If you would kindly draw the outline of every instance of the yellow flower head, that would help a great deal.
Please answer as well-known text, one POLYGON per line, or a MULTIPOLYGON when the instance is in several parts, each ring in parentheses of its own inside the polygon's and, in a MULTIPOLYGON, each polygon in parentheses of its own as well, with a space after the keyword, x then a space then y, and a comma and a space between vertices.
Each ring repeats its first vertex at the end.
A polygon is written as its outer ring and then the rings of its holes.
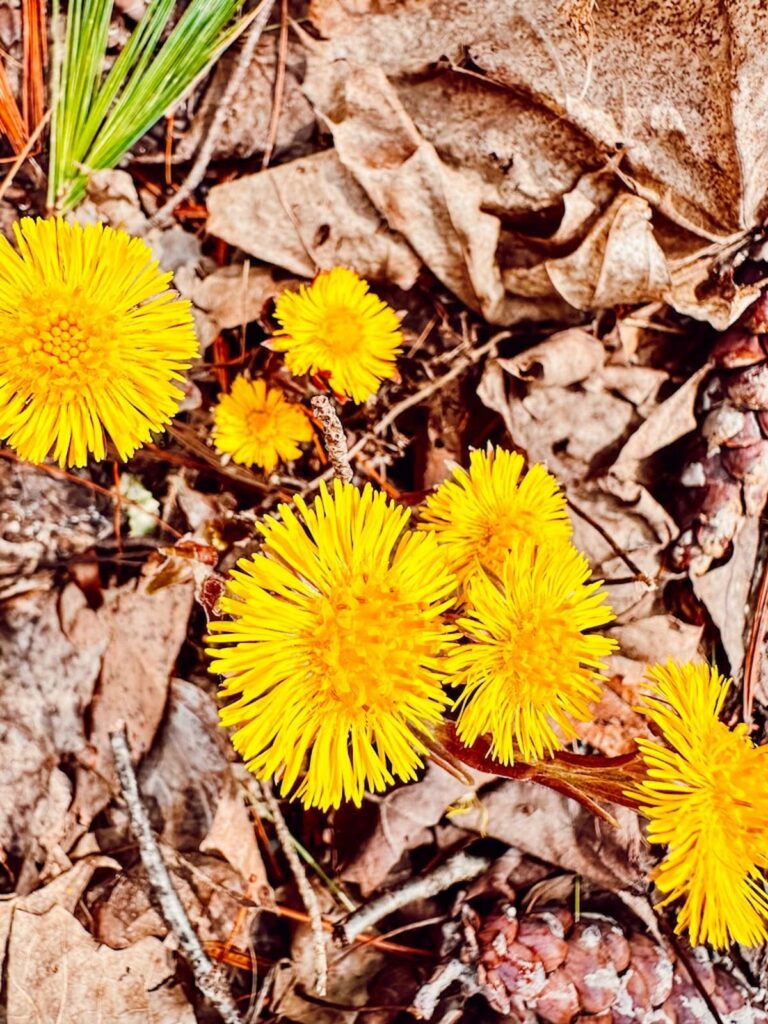
POLYGON ((238 698, 222 710, 222 724, 237 727, 232 740, 252 771, 263 778, 279 774, 284 796, 295 792, 307 806, 337 807, 343 799, 360 803, 365 790, 382 791, 396 779, 413 779, 426 749, 422 734, 439 720, 446 702, 440 682, 441 657, 450 649, 455 633, 440 617, 453 604, 456 582, 437 555, 435 538, 405 529, 409 513, 367 486, 363 491, 335 481, 332 494, 324 488, 310 507, 297 497, 298 516, 290 506, 280 506, 281 519, 267 517, 260 528, 264 538, 264 551, 238 563, 220 607, 232 620, 212 623, 210 642, 224 647, 212 650, 212 670, 227 676, 222 695, 238 698), (307 773, 296 789, 305 760, 307 773))
POLYGON ((182 399, 179 383, 198 351, 189 304, 168 287, 173 275, 160 272, 148 246, 143 241, 99 224, 83 226, 62 221, 24 218, 14 229, 18 251, 0 237, 0 435, 25 459, 40 463, 51 453, 60 465, 86 465, 89 451, 97 459, 105 458, 105 433, 110 436, 122 460, 169 422, 182 399))
POLYGON ((490 447, 487 451, 475 450, 470 454, 470 471, 459 468, 427 498, 421 512, 421 528, 435 533, 452 570, 463 580, 480 565, 498 575, 508 552, 518 538, 525 537, 542 544, 569 540, 572 532, 566 509, 566 500, 555 479, 538 463, 524 474, 524 458, 518 453, 490 447))
POLYGON ((460 647, 450 659, 451 682, 464 686, 459 698, 458 737, 470 746, 482 735, 490 735, 490 754, 504 764, 512 764, 517 756, 527 761, 542 759, 575 735, 573 720, 585 721, 590 718, 589 701, 598 697, 601 660, 615 648, 614 640, 584 631, 615 618, 598 590, 599 583, 587 583, 591 571, 585 558, 569 544, 540 548, 528 539, 514 538, 496 580, 480 570, 469 580, 467 614, 458 623, 471 642, 460 647))
POLYGON ((369 291, 368 283, 351 270, 342 266, 319 273, 310 286, 301 286, 299 293, 285 292, 277 299, 274 316, 283 330, 273 340, 274 350, 286 353, 286 366, 296 376, 309 373, 326 375, 333 390, 358 402, 364 401, 376 392, 382 379, 393 379, 396 375, 395 358, 401 352, 402 334, 399 320, 392 308, 369 291))
POLYGON ((649 841, 668 846, 668 853, 654 874, 656 885, 666 896, 664 904, 681 899, 677 931, 688 930, 693 945, 704 942, 723 949, 732 941, 755 946, 768 940, 768 899, 763 872, 768 863, 768 747, 754 747, 743 724, 731 730, 718 718, 731 682, 704 663, 677 664, 672 661, 647 671, 653 687, 639 710, 657 727, 665 743, 641 739, 639 743, 648 773, 638 792, 649 820, 649 841))
POLYGON ((268 472, 272 471, 279 461, 289 461, 302 455, 298 443, 312 440, 312 430, 308 417, 300 406, 288 402, 280 389, 268 389, 263 380, 249 381, 240 375, 233 383, 230 394, 222 396, 214 412, 213 440, 219 452, 231 455, 234 461, 247 466, 256 465, 268 472))

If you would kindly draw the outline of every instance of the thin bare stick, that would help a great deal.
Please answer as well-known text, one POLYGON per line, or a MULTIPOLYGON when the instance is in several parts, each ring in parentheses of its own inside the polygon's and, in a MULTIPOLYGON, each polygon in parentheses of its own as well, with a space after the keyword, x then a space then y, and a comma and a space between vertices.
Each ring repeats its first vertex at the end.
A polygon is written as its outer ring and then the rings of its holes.
POLYGON ((288 13, 288 0, 281 0, 281 17, 276 60, 276 69, 272 108, 266 143, 262 163, 262 170, 267 169, 269 165, 276 141, 284 94, 287 55, 289 18, 288 13))
POLYGON ((230 112, 233 101, 239 90, 252 63, 256 48, 273 9, 275 0, 262 0, 245 37, 244 43, 224 93, 219 102, 197 156, 187 176, 177 191, 149 220, 148 227, 161 227, 167 225, 175 209, 184 201, 189 198, 202 181, 210 163, 222 128, 230 112))
POLYGON ((313 939, 313 949, 316 978, 315 987, 318 995, 325 996, 327 988, 328 965, 325 945, 323 920, 315 892, 312 888, 296 851, 292 837, 281 811, 278 801, 274 795, 270 783, 262 781, 261 787, 264 798, 271 814, 276 835, 293 875, 308 916, 313 939))
POLYGON ((127 807, 132 829, 138 843, 142 863, 145 869, 152 892, 164 919, 189 965, 199 991, 217 1011, 225 1024, 243 1024, 243 1020, 221 973, 205 953, 176 891, 152 830, 146 810, 142 802, 129 748, 125 726, 109 735, 122 795, 127 807))
POLYGON ((381 435, 404 412, 417 405, 465 372, 469 368, 478 362, 496 346, 499 341, 511 336, 511 332, 505 331, 496 335, 483 345, 471 350, 468 354, 457 360, 451 369, 393 407, 389 411, 374 427, 374 434, 381 435))
POLYGON ((606 542, 614 553, 635 575, 635 581, 642 583, 651 590, 655 590, 658 585, 656 580, 649 576, 617 545, 615 541, 604 528, 568 496, 568 505, 576 515, 591 526, 606 542))
POLYGON ((756 693, 763 653, 763 642, 768 622, 768 559, 763 567, 751 625, 743 672, 743 715, 746 723, 751 724, 754 699, 756 693))
POLYGON ((460 851, 427 875, 417 877, 371 901, 348 916, 334 928, 334 938, 340 945, 346 945, 390 914, 418 899, 426 899, 444 891, 457 883, 475 878, 490 866, 490 859, 460 851))
POLYGON ((320 395, 312 398, 311 403, 313 414, 319 423, 322 430, 326 448, 335 477, 343 482, 351 482, 353 478, 353 472, 349 459, 349 452, 345 432, 338 416, 329 398, 325 395, 320 395))

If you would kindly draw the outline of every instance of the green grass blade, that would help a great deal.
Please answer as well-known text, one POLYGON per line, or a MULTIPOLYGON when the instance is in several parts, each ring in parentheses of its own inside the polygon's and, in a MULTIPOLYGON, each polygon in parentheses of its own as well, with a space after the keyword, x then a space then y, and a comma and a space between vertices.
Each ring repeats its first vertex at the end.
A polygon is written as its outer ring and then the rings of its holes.
POLYGON ((107 74, 103 75, 113 0, 70 0, 59 82, 54 81, 55 96, 51 138, 49 205, 56 201, 60 210, 72 209, 85 194, 88 171, 114 168, 131 148, 164 114, 168 113, 231 42, 250 15, 238 25, 231 24, 245 0, 190 0, 173 29, 161 43, 174 11, 175 0, 150 0, 143 16, 107 74))

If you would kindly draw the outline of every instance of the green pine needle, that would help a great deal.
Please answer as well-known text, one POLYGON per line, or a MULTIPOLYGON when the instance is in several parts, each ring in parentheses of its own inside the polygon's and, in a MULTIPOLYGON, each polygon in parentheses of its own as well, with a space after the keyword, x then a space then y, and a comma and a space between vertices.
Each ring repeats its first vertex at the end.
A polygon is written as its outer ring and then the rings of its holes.
POLYGON ((60 212, 72 209, 84 197, 90 172, 113 168, 142 136, 165 114, 172 110, 196 81, 237 35, 242 25, 230 25, 245 0, 191 0, 177 22, 161 44, 172 17, 176 0, 150 0, 143 16, 108 73, 104 73, 113 0, 69 0, 63 41, 58 0, 53 3, 54 57, 53 92, 48 205, 60 212))

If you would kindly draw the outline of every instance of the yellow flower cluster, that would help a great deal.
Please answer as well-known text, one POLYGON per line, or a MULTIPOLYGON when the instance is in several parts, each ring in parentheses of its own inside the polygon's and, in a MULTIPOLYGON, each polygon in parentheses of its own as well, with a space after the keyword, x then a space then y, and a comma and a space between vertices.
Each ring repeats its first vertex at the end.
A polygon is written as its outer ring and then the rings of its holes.
POLYGON ((525 476, 521 456, 494 449, 473 454, 469 475, 460 470, 426 503, 418 530, 407 529, 408 512, 370 489, 336 483, 310 506, 299 499, 263 522, 264 551, 238 564, 221 607, 231 618, 212 625, 213 670, 226 677, 222 695, 236 698, 223 712, 224 723, 235 726, 234 741, 250 767, 262 777, 278 775, 285 795, 296 793, 306 804, 328 808, 350 799, 359 804, 366 789, 379 791, 396 779, 411 779, 427 748, 427 737, 450 703, 459 709, 457 733, 465 744, 489 735, 494 756, 504 763, 545 757, 575 735, 573 721, 589 718, 589 702, 599 695, 600 668, 615 642, 590 631, 613 618, 583 557, 571 545, 564 499, 553 478, 538 466, 525 476), (514 517, 499 514, 511 506, 514 517))
MULTIPOLYGON (((369 291, 369 284, 348 268, 340 267, 320 272, 309 286, 302 285, 298 292, 284 291, 275 304, 275 318, 280 327, 269 347, 284 354, 287 369, 295 376, 309 374, 324 382, 338 395, 361 403, 373 395, 382 380, 396 377, 396 357, 401 350, 402 336, 398 315, 385 303, 369 291)), ((224 396, 214 412, 214 441, 219 452, 247 466, 255 465, 270 473, 278 463, 300 456, 299 444, 311 439, 311 427, 298 406, 289 404, 280 389, 267 389, 263 382, 252 384, 241 377, 235 381, 230 395, 224 396)))

